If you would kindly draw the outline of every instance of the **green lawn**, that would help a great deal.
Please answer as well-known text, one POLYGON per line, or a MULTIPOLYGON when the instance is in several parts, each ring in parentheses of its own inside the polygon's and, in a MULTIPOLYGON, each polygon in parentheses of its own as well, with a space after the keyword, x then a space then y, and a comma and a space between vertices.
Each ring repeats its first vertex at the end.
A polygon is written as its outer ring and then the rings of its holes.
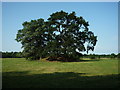
POLYGON ((89 87, 96 88, 100 88, 104 87, 109 88, 109 87, 113 88, 118 87, 118 83, 120 83, 118 80, 118 76, 120 76, 118 73, 118 60, 116 59, 110 59, 92 60, 83 60, 80 62, 49 62, 44 60, 40 61, 28 61, 23 58, 6 58, 2 59, 2 67, 3 79, 2 84, 3 82, 3 88, 85 88, 91 88, 89 87))

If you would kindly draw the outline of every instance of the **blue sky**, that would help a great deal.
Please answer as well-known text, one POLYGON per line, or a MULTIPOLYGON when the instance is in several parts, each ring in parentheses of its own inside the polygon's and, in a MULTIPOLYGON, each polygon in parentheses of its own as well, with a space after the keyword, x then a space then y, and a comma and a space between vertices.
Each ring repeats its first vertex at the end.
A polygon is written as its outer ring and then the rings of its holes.
POLYGON ((76 13, 76 16, 82 16, 87 22, 88 20, 90 25, 89 28, 90 30, 94 32, 94 34, 98 36, 98 41, 94 51, 89 53, 102 54, 118 53, 118 3, 116 2, 84 2, 86 3, 80 2, 74 2, 76 3, 70 2, 62 2, 64 3, 57 2, 59 3, 47 2, 46 3, 40 2, 35 3, 31 2, 2 2, 2 51, 21 51, 21 44, 15 41, 15 38, 18 30, 21 29, 22 29, 22 24, 24 21, 28 21, 36 19, 43 18, 46 20, 52 13, 58 11, 63 10, 69 13, 73 11, 77 12, 76 13))

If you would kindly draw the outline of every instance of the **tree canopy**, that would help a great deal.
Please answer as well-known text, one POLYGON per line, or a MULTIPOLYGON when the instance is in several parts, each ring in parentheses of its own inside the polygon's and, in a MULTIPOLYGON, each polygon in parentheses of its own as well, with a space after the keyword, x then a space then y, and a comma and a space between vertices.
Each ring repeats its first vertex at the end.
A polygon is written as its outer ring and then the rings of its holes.
POLYGON ((27 21, 22 24, 23 25, 23 29, 18 30, 17 37, 16 35, 16 40, 22 44, 23 52, 24 56, 28 59, 35 60, 45 57, 49 57, 48 61, 49 60, 60 60, 57 58, 61 58, 61 60, 66 61, 73 61, 78 59, 78 55, 79 57, 81 54, 81 52, 85 51, 88 53, 89 49, 93 51, 97 41, 97 36, 94 36, 94 34, 91 30, 90 32, 88 27, 89 25, 89 23, 82 18, 84 17, 78 17, 75 12, 69 13, 62 11, 58 12, 56 12, 51 14, 47 21, 41 18, 36 20, 32 20, 29 22, 27 22, 27 21))

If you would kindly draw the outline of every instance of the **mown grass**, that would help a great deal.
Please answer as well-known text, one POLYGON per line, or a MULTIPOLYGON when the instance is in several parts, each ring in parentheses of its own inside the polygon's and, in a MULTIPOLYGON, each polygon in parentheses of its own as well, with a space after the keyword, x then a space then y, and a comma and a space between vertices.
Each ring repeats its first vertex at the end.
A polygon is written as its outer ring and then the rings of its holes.
POLYGON ((45 61, 45 59, 44 59, 40 61, 28 61, 23 58, 5 58, 3 59, 2 60, 2 64, 3 82, 3 88, 91 88, 89 87, 96 88, 101 88, 108 87, 106 88, 113 87, 117 87, 120 82, 118 80, 118 76, 120 76, 118 73, 118 60, 114 59, 110 59, 94 60, 83 60, 80 62, 53 62, 45 61))

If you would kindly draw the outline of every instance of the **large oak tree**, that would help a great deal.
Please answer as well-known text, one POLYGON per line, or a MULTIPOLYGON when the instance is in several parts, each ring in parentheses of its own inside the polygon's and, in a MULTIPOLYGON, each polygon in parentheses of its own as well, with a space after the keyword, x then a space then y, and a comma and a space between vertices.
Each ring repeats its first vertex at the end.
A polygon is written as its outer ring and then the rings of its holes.
POLYGON ((63 11, 59 11, 61 12, 56 12, 50 15, 50 16, 47 21, 44 21, 44 19, 32 20, 29 22, 24 22, 23 25, 23 29, 19 30, 17 35, 16 40, 22 44, 23 52, 24 56, 28 59, 36 60, 41 58, 44 57, 49 57, 48 61, 49 60, 56 60, 69 61, 73 61, 78 59, 79 55, 81 55, 81 52, 86 51, 92 50, 93 51, 97 41, 97 36, 94 36, 94 34, 91 30, 90 32, 88 27, 89 25, 89 23, 82 18, 84 17, 77 17, 75 12, 70 13, 70 14, 63 11))

